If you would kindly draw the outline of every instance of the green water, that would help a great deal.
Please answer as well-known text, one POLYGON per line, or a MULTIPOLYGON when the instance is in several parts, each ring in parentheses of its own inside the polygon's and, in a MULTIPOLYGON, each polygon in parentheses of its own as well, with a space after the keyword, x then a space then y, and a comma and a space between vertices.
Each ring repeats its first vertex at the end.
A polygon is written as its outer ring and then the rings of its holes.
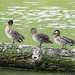
MULTIPOLYGON (((61 0, 63 1, 59 0, 34 0, 36 1, 32 0, 0 0, 0 42, 9 43, 13 42, 8 38, 7 37, 5 34, 5 28, 8 23, 9 20, 12 19, 14 21, 13 28, 23 35, 25 36, 26 40, 21 44, 30 45, 40 45, 34 41, 33 40, 30 35, 29 33, 28 35, 28 33, 32 27, 33 27, 37 28, 38 32, 41 32, 46 34, 50 36, 53 32, 55 29, 59 29, 61 31, 61 35, 63 35, 69 37, 73 39, 75 39, 75 0, 61 0)), ((58 45, 54 42, 54 41, 52 37, 51 36, 51 40, 55 43, 53 44, 46 44, 42 46, 53 47, 62 47, 58 45)), ((75 48, 74 46, 72 47, 67 47, 70 48, 75 48)), ((16 44, 20 44, 18 43, 16 42, 16 44)))
POLYGON ((27 71, 19 69, 14 69, 4 68, 0 68, 0 75, 75 75, 74 71, 73 73, 69 72, 44 72, 42 71, 43 72, 38 71, 40 72, 36 71, 27 71))

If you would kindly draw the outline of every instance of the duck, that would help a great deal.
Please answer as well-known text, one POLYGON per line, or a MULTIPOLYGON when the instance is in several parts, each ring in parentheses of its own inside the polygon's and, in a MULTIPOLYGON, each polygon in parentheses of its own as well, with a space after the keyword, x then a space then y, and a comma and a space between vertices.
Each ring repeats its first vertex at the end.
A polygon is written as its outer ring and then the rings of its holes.
POLYGON ((16 43, 15 42, 15 41, 19 42, 23 42, 24 39, 25 41, 25 37, 18 32, 12 28, 13 22, 13 20, 9 20, 8 23, 8 24, 5 29, 5 32, 8 38, 12 40, 12 44, 16 43))
POLYGON ((51 41, 49 36, 45 34, 39 32, 38 33, 36 28, 35 28, 31 28, 31 31, 30 31, 32 39, 36 42, 41 44, 38 46, 41 47, 43 43, 44 44, 49 43, 53 44, 53 42, 51 41))
POLYGON ((75 44, 75 40, 74 40, 70 38, 65 36, 61 36, 60 33, 60 31, 59 30, 55 30, 53 34, 53 38, 56 43, 62 46, 62 49, 67 49, 66 46, 74 46, 75 44))

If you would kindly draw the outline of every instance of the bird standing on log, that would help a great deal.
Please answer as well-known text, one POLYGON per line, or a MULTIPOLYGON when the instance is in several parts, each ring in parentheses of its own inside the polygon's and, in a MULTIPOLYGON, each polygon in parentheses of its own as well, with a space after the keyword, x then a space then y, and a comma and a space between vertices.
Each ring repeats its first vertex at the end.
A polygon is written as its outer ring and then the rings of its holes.
POLYGON ((75 41, 72 39, 65 36, 60 36, 60 31, 59 30, 55 30, 53 34, 53 38, 56 43, 60 45, 62 45, 62 50, 65 45, 65 48, 63 49, 66 49, 66 46, 71 46, 75 45, 75 41))
POLYGON ((32 28, 30 32, 31 34, 31 38, 32 36, 33 40, 41 44, 39 46, 41 47, 42 44, 51 43, 53 44, 53 42, 51 41, 49 36, 45 34, 38 32, 37 32, 36 28, 32 28))
POLYGON ((12 44, 14 44, 14 41, 20 42, 24 42, 22 41, 25 40, 25 37, 12 28, 13 22, 13 20, 9 20, 8 23, 8 24, 5 29, 5 34, 6 32, 7 37, 13 41, 12 44))

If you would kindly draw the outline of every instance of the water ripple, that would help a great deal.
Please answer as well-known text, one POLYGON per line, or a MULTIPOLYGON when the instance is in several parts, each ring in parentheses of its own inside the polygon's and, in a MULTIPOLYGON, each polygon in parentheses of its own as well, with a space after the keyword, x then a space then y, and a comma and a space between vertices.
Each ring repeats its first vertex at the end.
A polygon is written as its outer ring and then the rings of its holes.
POLYGON ((10 6, 7 8, 16 8, 17 9, 22 8, 20 9, 24 8, 28 8, 29 7, 24 7, 16 6, 12 7, 14 6, 10 6))
POLYGON ((47 9, 60 9, 60 7, 54 6, 49 6, 51 7, 45 6, 47 7, 40 7, 38 8, 47 9))
POLYGON ((30 3, 30 4, 33 3, 31 4, 35 3, 34 4, 38 2, 24 2, 22 3, 27 3, 25 4, 30 3))
POLYGON ((7 10, 12 11, 17 10, 15 9, 9 9, 7 10))
MULTIPOLYGON (((11 17, 16 19, 13 21, 16 22, 21 22, 21 20, 23 20, 27 23, 24 24, 29 25, 31 23, 35 23, 33 22, 38 23, 39 28, 40 27, 40 23, 44 23, 41 25, 45 26, 44 24, 46 21, 46 24, 47 22, 46 27, 53 27, 60 28, 58 27, 63 28, 69 27, 74 28, 75 28, 74 24, 75 25, 74 17, 75 19, 75 10, 69 10, 66 8, 61 7, 57 6, 52 6, 38 7, 34 9, 29 9, 29 7, 15 6, 8 6, 8 10, 7 8, 8 11, 2 12, 1 10, 0 15, 2 15, 1 19, 0 17, 2 23, 4 19, 5 20, 7 20, 11 19, 7 17, 13 16, 11 17), (6 17, 4 17, 5 14, 6 17)), ((37 2, 22 2, 28 4, 36 5, 39 3, 37 2)), ((20 25, 22 24, 15 23, 15 25, 20 25)), ((10 3, 11 5, 14 3, 10 3)))
POLYGON ((17 28, 15 29, 22 30, 23 30, 23 28, 17 28))

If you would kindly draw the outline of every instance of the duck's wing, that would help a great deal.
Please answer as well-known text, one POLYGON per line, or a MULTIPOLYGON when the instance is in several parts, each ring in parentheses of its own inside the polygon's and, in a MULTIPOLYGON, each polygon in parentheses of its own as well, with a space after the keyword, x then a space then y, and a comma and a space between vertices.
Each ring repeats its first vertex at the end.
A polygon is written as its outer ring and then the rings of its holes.
POLYGON ((47 35, 42 33, 38 33, 37 35, 38 39, 42 42, 50 43, 54 43, 49 39, 51 38, 47 35))
POLYGON ((25 37, 12 28, 9 30, 9 32, 12 36, 13 37, 19 40, 17 41, 19 42, 23 42, 24 39, 25 41, 25 37))
POLYGON ((65 41, 65 42, 70 44, 71 45, 75 45, 75 41, 72 39, 65 36, 61 36, 60 38, 65 41))
POLYGON ((13 31, 14 34, 18 36, 22 39, 25 40, 25 37, 16 31, 13 31))

